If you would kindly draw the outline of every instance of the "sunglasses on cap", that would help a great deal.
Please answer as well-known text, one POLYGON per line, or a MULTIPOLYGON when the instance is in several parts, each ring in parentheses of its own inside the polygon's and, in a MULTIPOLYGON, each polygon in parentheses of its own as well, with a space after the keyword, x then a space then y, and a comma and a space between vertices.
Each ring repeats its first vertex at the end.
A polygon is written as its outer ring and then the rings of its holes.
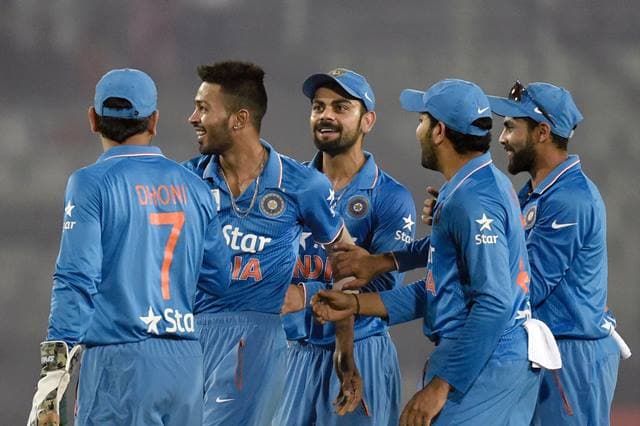
POLYGON ((551 124, 555 126, 556 124, 549 114, 545 111, 543 107, 539 104, 527 90, 525 86, 521 84, 519 80, 516 80, 514 85, 510 90, 508 95, 508 99, 520 102, 525 94, 525 91, 529 99, 533 102, 536 107, 536 111, 543 115, 551 124))

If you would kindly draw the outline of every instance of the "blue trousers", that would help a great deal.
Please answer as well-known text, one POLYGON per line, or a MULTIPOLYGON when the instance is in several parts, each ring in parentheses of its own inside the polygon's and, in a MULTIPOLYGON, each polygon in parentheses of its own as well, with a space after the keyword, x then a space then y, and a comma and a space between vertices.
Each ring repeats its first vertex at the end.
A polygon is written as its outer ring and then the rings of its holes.
MULTIPOLYGON (((450 425, 460 425, 477 426, 481 425, 502 426, 528 426, 532 420, 541 380, 541 370, 532 368, 527 355, 527 335, 522 327, 513 331, 509 337, 500 341, 493 354, 465 394, 450 396, 440 413, 432 424, 437 426, 450 425)), ((427 385, 433 377, 427 361, 423 382, 423 387, 427 385)))
POLYGON ((112 345, 87 347, 83 355, 79 377, 78 400, 78 409, 75 425, 143 425, 200 426, 202 422, 202 394, 203 386, 202 363, 202 351, 198 341, 151 338, 140 342, 112 345))
POLYGON ((204 425, 269 425, 282 398, 286 367, 286 354, 287 344, 279 315, 253 312, 200 314, 196 315, 196 323, 200 332, 200 340, 204 354, 204 425))
POLYGON ((385 334, 359 340, 354 343, 354 354, 359 371, 363 381, 363 404, 352 413, 342 416, 335 414, 333 402, 338 395, 340 386, 333 367, 333 345, 325 346, 290 342, 287 358, 287 380, 284 397, 273 423, 274 426, 335 425, 394 425, 398 423, 401 398, 401 380, 396 350, 389 336, 385 334))
POLYGON ((610 411, 615 389, 620 358, 620 353, 616 343, 611 337, 595 340, 558 339, 558 344, 564 366, 559 371, 560 381, 573 412, 572 416, 568 415, 551 372, 545 370, 532 425, 543 426, 555 424, 589 426, 606 426, 610 424, 610 411))

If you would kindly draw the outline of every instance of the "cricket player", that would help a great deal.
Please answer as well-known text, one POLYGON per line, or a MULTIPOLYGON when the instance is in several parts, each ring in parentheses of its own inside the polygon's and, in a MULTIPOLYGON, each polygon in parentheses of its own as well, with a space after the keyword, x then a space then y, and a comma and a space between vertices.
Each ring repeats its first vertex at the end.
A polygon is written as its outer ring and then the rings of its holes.
MULTIPOLYGON (((314 241, 309 232, 303 232, 293 282, 297 284, 290 287, 287 299, 298 303, 288 309, 304 310, 284 317, 285 330, 291 343, 288 351, 287 380, 284 398, 273 425, 343 424, 348 425, 384 425, 397 424, 400 412, 401 381, 397 354, 384 321, 374 317, 358 317, 355 322, 355 361, 364 380, 363 402, 357 411, 337 417, 332 402, 339 386, 333 371, 335 336, 333 324, 322 325, 312 319, 310 298, 321 289, 332 288, 332 275, 327 253, 322 246, 314 241)), ((339 68, 329 72, 311 75, 303 83, 303 92, 311 101, 310 125, 315 145, 319 152, 309 164, 311 168, 323 172, 332 183, 336 210, 343 218, 355 242, 374 253, 390 251, 404 247, 414 236, 415 206, 410 192, 378 167, 372 154, 363 150, 364 137, 372 130, 376 119, 374 92, 364 77, 351 70, 339 68)), ((396 271, 380 275, 359 290, 366 293, 393 289, 401 284, 403 275, 396 271)))
MULTIPOLYGON (((351 314, 383 317, 394 325, 422 317, 424 334, 437 345, 425 366, 422 389, 415 394, 404 409, 400 419, 400 425, 434 424, 477 425, 528 424, 532 417, 540 381, 539 371, 532 368, 528 358, 527 335, 523 326, 528 308, 529 267, 519 208, 509 180, 493 166, 488 150, 490 142, 491 112, 487 97, 476 84, 460 80, 447 79, 436 83, 425 92, 407 89, 401 93, 401 105, 406 110, 419 113, 416 135, 422 149, 422 166, 442 173, 446 179, 435 207, 432 234, 419 244, 427 249, 427 273, 424 279, 405 287, 379 293, 348 295, 339 292, 321 291, 314 298, 314 311, 322 320, 335 320, 351 314)), ((334 273, 344 274, 347 269, 338 253, 334 273)), ((394 260, 392 255, 378 255, 383 258, 394 260)))
POLYGON ((558 424, 569 425, 609 425, 610 410, 616 384, 620 351, 611 334, 616 321, 607 310, 607 259, 605 206, 596 185, 583 173, 579 156, 567 154, 567 146, 575 128, 584 119, 568 90, 548 83, 531 83, 526 87, 516 81, 507 98, 489 97, 492 111, 505 119, 500 141, 507 153, 509 173, 528 172, 531 177, 518 194, 525 221, 525 230, 532 273, 531 298, 534 316, 547 323, 557 340, 564 366, 559 372, 566 399, 561 398, 552 373, 545 370, 533 424, 538 425, 558 424))
POLYGON ((198 177, 164 156, 159 148, 148 145, 155 135, 158 120, 156 87, 149 75, 134 69, 117 69, 106 73, 96 85, 94 103, 88 112, 91 130, 99 135, 104 152, 95 163, 74 172, 68 182, 65 196, 61 246, 54 273, 50 316, 46 341, 41 344, 42 370, 28 425, 59 424, 59 403, 68 384, 73 362, 81 348, 85 346, 79 378, 76 425, 200 425, 202 421, 202 351, 195 332, 194 301, 196 286, 206 289, 206 293, 222 295, 229 285, 229 269, 227 249, 223 241, 214 202, 209 190, 198 177))
MULTIPOLYGON (((342 220, 332 205, 334 194, 329 182, 323 174, 280 154, 259 135, 262 119, 266 111, 267 97, 264 85, 264 71, 255 64, 233 61, 227 61, 198 67, 198 74, 202 81, 195 97, 195 108, 189 119, 196 132, 201 155, 184 164, 208 184, 216 201, 225 240, 231 251, 232 281, 229 290, 222 296, 199 290, 196 299, 196 322, 200 328, 205 360, 205 390, 204 425, 269 425, 283 395, 287 344, 279 313, 288 287, 291 282, 303 226, 311 232, 314 240, 329 247, 336 242, 351 243, 350 238, 342 220)), ((347 361, 345 373, 349 386, 354 373, 352 323, 347 323, 343 347, 340 343, 336 349, 347 361)), ((359 389, 347 389, 345 403, 349 408, 358 402, 359 389)))

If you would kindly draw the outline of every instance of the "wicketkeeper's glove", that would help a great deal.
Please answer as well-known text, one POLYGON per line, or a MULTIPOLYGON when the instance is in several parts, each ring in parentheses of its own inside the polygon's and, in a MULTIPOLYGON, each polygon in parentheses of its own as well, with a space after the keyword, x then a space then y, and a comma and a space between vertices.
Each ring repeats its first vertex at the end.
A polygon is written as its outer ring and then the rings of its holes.
POLYGON ((56 426, 60 424, 60 403, 69 384, 72 372, 82 350, 82 345, 77 345, 69 352, 67 343, 60 341, 45 341, 40 344, 41 362, 41 370, 40 377, 33 400, 27 426, 56 426))

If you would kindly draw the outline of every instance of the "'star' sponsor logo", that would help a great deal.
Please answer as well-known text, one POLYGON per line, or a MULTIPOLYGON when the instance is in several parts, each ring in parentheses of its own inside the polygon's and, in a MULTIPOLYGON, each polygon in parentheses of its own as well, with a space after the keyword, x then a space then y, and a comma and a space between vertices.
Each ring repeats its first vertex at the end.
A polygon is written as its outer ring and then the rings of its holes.
POLYGON ((178 332, 182 333, 189 332, 194 332, 194 315, 191 313, 182 314, 179 310, 170 308, 165 309, 162 316, 156 314, 150 305, 146 316, 140 316, 139 318, 147 327, 147 333, 159 335, 160 333, 158 327, 159 323, 163 320, 169 324, 163 328, 165 333, 174 333, 178 332))
POLYGON ((399 240, 407 244, 412 242, 412 238, 411 234, 405 233, 403 229, 407 229, 410 233, 412 230, 412 228, 415 223, 412 218, 411 213, 406 217, 402 217, 404 224, 401 230, 397 230, 395 233, 395 240, 399 240))
POLYGON ((495 220, 488 218, 484 212, 480 219, 475 220, 480 226, 480 234, 476 234, 474 238, 476 245, 493 244, 497 243, 498 235, 487 235, 481 232, 486 231, 492 232, 491 224, 495 220))
POLYGON ((239 251, 246 253, 255 253, 263 251, 267 243, 272 242, 271 238, 249 233, 242 233, 238 227, 227 224, 222 229, 225 240, 227 244, 232 250, 239 251))
POLYGON ((72 216, 73 209, 75 208, 75 205, 73 205, 71 200, 70 199, 64 209, 65 212, 64 217, 63 226, 63 230, 69 230, 73 229, 73 228, 76 223, 76 222, 71 220, 67 220, 67 217, 71 218, 72 216))

